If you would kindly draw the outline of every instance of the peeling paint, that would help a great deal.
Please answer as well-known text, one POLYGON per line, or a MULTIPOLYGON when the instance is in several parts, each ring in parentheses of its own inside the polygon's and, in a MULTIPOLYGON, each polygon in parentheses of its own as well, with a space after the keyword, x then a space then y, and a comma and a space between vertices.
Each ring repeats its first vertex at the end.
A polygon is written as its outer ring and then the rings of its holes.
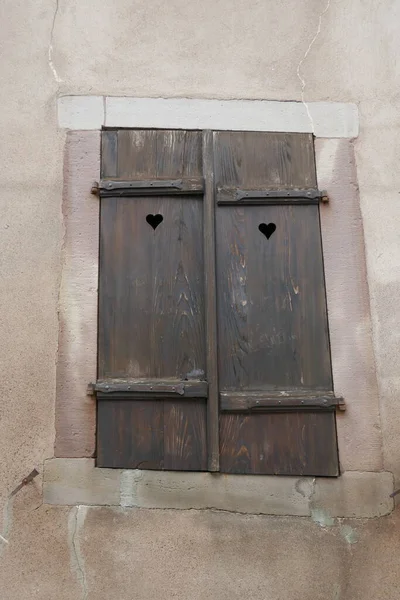
POLYGON ((317 524, 324 528, 329 527, 333 527, 335 523, 335 520, 328 513, 321 509, 312 509, 311 512, 311 519, 317 524))
POLYGON ((357 543, 358 539, 358 535, 356 530, 354 530, 351 526, 347 525, 344 525, 340 527, 340 532, 341 536, 345 539, 348 544, 353 544, 357 543))
POLYGON ((295 484, 295 488, 297 492, 305 498, 309 499, 313 496, 315 485, 315 477, 313 480, 302 478, 303 479, 298 479, 295 484))

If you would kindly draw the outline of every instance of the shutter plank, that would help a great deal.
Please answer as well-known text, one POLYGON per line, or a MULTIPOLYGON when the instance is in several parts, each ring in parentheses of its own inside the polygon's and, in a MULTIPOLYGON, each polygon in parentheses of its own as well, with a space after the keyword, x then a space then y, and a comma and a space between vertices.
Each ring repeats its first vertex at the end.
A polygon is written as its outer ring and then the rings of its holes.
POLYGON ((201 132, 177 130, 118 130, 118 167, 117 176, 122 179, 141 180, 160 178, 171 179, 202 177, 202 155, 201 132))
MULTIPOLYGON (((102 380, 151 380, 157 382, 204 379, 206 368, 204 312, 203 203, 201 196, 163 196, 162 191, 151 197, 101 197, 100 245, 98 377, 102 380), (162 215, 161 223, 146 220, 149 215, 162 215)), ((158 393, 143 400, 110 398, 98 400, 98 435, 97 439, 98 465, 125 468, 202 470, 206 468, 207 453, 206 434, 206 401, 196 398, 188 400, 168 399, 158 393)), ((117 134, 117 177, 130 181, 202 177, 202 153, 201 132, 119 130, 117 134)), ((110 145, 108 131, 105 137, 103 157, 108 166, 110 145)))
POLYGON ((195 371, 204 376, 205 370, 203 258, 202 199, 180 197, 168 198, 157 196, 144 198, 106 198, 101 201, 101 227, 99 317, 99 378, 172 378, 183 379, 195 371), (146 221, 146 216, 162 214, 163 220, 154 231, 146 221))
MULTIPOLYGON (((250 393, 272 390, 332 390, 332 381, 318 205, 295 205, 288 202, 282 205, 217 206, 216 212, 217 286, 218 326, 218 362, 220 391, 224 394, 231 392, 242 393, 246 405, 246 391, 250 393)), ((306 412, 261 413, 246 415, 225 413, 220 415, 220 467, 222 472, 238 473, 308 475, 338 475, 335 416, 333 411, 315 412, 311 408, 306 412)), ((228 189, 267 190, 316 188, 313 142, 310 134, 274 134, 243 132, 216 132, 214 139, 216 190, 228 189)))
POLYGON ((164 449, 164 418, 163 403, 156 401, 133 401, 115 400, 111 402, 98 400, 98 425, 97 434, 98 440, 96 465, 100 467, 119 468, 163 469, 164 449))
POLYGON ((218 270, 218 319, 220 327, 219 350, 219 373, 221 389, 250 390, 261 390, 268 386, 330 389, 332 385, 327 321, 319 224, 318 206, 288 206, 225 207, 218 209, 217 230, 218 270), (275 223, 276 229, 269 240, 258 230, 261 223, 275 223))
POLYGON ((101 177, 106 177, 108 178, 117 176, 118 139, 116 130, 106 130, 102 132, 101 139, 101 177))
POLYGON ((339 476, 337 456, 335 420, 332 412, 313 413, 309 412, 288 412, 251 415, 225 414, 220 417, 220 462, 221 472, 234 473, 318 476, 339 476))
POLYGON ((207 407, 205 401, 197 400, 189 403, 182 401, 178 402, 164 401, 164 469, 173 470, 202 471, 207 470, 207 456, 206 415, 207 407))
POLYGON ((214 188, 213 141, 213 132, 205 131, 203 135, 203 164, 205 185, 204 206, 204 232, 205 284, 205 305, 207 377, 208 385, 207 426, 208 442, 208 469, 213 472, 219 471, 219 426, 218 422, 219 406, 218 364, 217 341, 217 317, 216 302, 215 227, 214 188))
POLYGON ((114 400, 98 400, 98 437, 99 441, 96 463, 98 467, 158 470, 174 470, 203 471, 207 469, 206 418, 206 401, 192 398, 190 403, 166 399, 150 400, 114 400))

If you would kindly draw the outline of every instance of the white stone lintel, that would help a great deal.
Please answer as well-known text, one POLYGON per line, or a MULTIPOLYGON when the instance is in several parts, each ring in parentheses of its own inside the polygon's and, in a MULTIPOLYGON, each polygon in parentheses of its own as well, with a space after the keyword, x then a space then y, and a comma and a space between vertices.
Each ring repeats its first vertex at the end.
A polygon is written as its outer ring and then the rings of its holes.
POLYGON ((329 138, 354 138, 358 136, 359 128, 358 108, 355 104, 334 102, 310 102, 306 105, 301 102, 260 100, 227 100, 172 98, 151 98, 84 96, 63 96, 58 99, 58 122, 60 127, 72 130, 88 130, 99 129, 103 126, 110 127, 192 129, 313 133, 316 137, 329 138))

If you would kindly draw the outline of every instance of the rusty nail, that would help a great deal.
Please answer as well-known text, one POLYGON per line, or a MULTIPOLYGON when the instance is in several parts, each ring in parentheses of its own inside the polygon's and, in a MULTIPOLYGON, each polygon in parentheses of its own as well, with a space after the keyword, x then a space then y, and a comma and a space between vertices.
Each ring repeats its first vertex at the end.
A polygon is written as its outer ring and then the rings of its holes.
POLYGON ((323 190, 321 194, 321 202, 324 203, 328 203, 329 201, 329 199, 328 194, 326 190, 323 190))
POLYGON ((94 195, 98 195, 99 191, 99 186, 98 182, 94 182, 91 188, 91 193, 94 195))

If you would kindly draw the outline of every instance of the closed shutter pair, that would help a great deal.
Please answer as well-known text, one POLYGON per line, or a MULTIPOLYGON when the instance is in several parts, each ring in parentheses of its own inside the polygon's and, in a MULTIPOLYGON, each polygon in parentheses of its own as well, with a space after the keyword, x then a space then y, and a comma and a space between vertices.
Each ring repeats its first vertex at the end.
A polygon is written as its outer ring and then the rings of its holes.
POLYGON ((98 380, 95 385, 98 406, 97 465, 101 467, 183 470, 205 470, 235 473, 338 476, 335 408, 339 403, 333 392, 319 216, 319 194, 316 183, 313 140, 310 134, 161 130, 106 130, 102 132, 102 167, 101 180, 98 380))

